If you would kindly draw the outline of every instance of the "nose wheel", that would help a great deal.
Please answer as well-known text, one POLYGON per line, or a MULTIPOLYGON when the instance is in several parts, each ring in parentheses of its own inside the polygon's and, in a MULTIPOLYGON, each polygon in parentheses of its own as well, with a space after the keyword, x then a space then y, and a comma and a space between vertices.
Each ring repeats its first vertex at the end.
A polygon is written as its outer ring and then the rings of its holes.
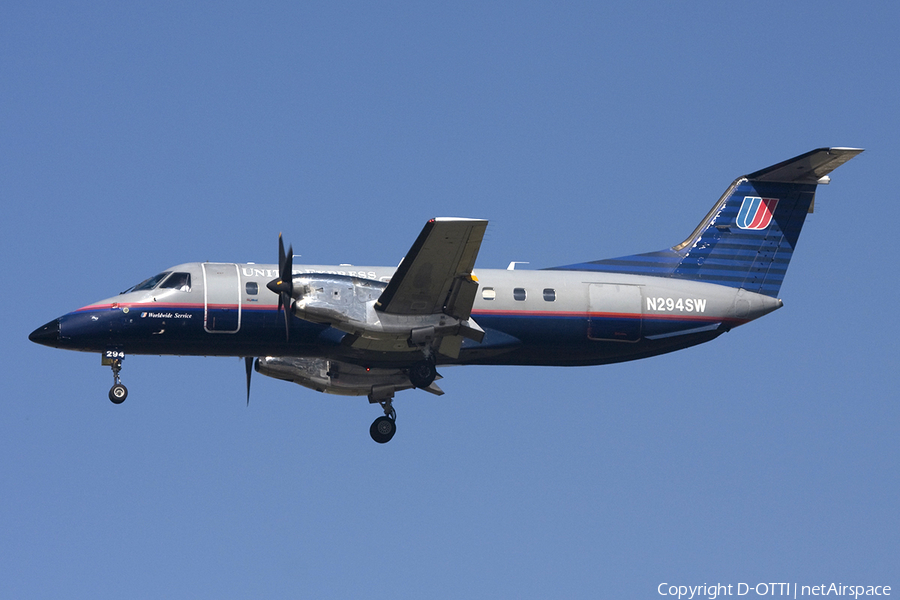
POLYGON ((112 387, 109 392, 109 399, 115 404, 121 404, 127 397, 128 392, 126 387, 120 383, 115 383, 112 387))
POLYGON ((127 398, 128 390, 121 382, 119 374, 122 367, 122 357, 112 358, 105 356, 103 362, 111 367, 114 379, 114 384, 109 391, 108 398, 115 404, 121 404, 127 398))

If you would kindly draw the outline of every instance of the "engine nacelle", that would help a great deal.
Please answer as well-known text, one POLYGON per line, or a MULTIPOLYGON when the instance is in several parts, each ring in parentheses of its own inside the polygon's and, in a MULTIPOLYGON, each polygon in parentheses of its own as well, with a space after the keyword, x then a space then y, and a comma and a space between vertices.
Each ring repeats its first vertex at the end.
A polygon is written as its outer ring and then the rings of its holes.
POLYGON ((290 381, 321 392, 340 395, 355 396, 368 395, 378 400, 379 395, 393 395, 392 392, 413 388, 408 375, 401 369, 367 368, 338 361, 320 358, 283 357, 259 357, 256 362, 256 371, 264 375, 283 380, 290 381))
MULTIPOLYGON (((298 317, 315 323, 326 323, 337 329, 375 342, 388 343, 382 350, 411 351, 431 345, 435 350, 453 358, 458 357, 461 336, 481 342, 485 332, 471 319, 461 319, 445 313, 431 314, 388 314, 375 309, 375 305, 387 284, 377 281, 348 276, 312 273, 304 275, 294 276, 292 312, 298 317), (442 338, 460 336, 454 343, 444 342, 442 338)), ((371 347, 370 342, 360 342, 363 346, 371 347)))
POLYGON ((309 321, 332 324, 363 324, 367 322, 369 309, 380 296, 387 284, 372 280, 340 275, 317 274, 294 276, 293 283, 294 296, 293 311, 296 316, 309 321))

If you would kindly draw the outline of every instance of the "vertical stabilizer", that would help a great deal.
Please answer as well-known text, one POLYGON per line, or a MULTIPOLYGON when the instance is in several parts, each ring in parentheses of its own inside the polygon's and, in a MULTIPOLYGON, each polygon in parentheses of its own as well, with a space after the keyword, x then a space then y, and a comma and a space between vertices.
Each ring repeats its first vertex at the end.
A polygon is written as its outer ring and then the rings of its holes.
POLYGON ((681 244, 662 251, 564 266, 556 269, 602 271, 688 279, 739 288, 775 297, 779 291, 807 214, 811 213, 817 184, 828 184, 830 172, 863 151, 850 148, 821 148, 739 178, 732 184, 690 236, 681 244))

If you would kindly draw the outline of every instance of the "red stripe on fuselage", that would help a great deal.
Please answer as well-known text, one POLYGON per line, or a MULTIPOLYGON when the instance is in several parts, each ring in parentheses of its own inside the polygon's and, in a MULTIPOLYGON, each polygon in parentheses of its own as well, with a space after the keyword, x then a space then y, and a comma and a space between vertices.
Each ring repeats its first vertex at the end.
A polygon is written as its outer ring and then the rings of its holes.
POLYGON ((744 323, 748 321, 741 319, 730 319, 708 315, 666 314, 649 314, 627 313, 558 311, 530 311, 496 310, 492 311, 480 310, 473 310, 471 315, 486 317, 496 316, 501 317, 552 317, 585 318, 633 319, 640 318, 647 320, 660 320, 667 321, 674 320, 706 322, 717 322, 744 323))
MULTIPOLYGON (((131 310, 152 310, 156 312, 167 310, 200 310, 205 308, 212 309, 234 309, 238 308, 238 304, 211 304, 205 305, 201 303, 168 303, 149 302, 145 303, 121 303, 100 304, 90 305, 77 309, 73 312, 79 312, 128 308, 131 310)), ((240 304, 241 310, 273 310, 277 309, 277 305, 261 305, 255 303, 251 304, 240 304)))

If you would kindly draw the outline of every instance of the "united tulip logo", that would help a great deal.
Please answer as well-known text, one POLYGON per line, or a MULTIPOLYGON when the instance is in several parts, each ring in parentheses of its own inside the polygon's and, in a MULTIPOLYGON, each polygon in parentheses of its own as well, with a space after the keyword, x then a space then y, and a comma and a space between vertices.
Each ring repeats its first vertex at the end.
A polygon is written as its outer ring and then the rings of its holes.
POLYGON ((754 230, 761 230, 767 228, 771 222, 774 213, 779 200, 772 198, 750 197, 745 197, 739 211, 736 223, 739 229, 754 230))

